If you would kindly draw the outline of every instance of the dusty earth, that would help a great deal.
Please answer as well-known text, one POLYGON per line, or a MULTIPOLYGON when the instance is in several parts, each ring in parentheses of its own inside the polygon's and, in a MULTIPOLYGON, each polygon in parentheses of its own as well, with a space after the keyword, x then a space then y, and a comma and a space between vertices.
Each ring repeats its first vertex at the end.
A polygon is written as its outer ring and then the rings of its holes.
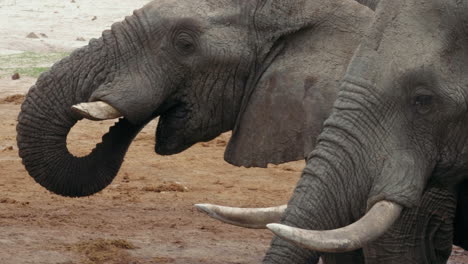
MULTIPOLYGON (((193 208, 193 203, 217 203, 235 206, 254 207, 278 205, 287 202, 304 164, 300 161, 262 169, 248 169, 235 167, 228 164, 221 158, 230 134, 225 134, 210 142, 198 144, 181 154, 168 157, 159 156, 153 153, 155 122, 147 126, 134 141, 118 176, 110 186, 100 193, 91 197, 78 199, 65 198, 51 194, 34 182, 24 169, 18 156, 15 138, 16 120, 24 94, 35 81, 34 73, 22 75, 19 80, 12 80, 10 76, 16 68, 25 68, 24 61, 7 56, 33 53, 44 55, 60 52, 67 52, 85 44, 91 37, 99 37, 100 32, 147 2, 142 0, 123 1, 47 0, 36 1, 16 0, 0 0, 0 111, 2 117, 0 125, 0 264, 35 263, 56 264, 101 263, 117 264, 138 263, 210 263, 260 263, 272 236, 267 230, 248 230, 220 224, 204 216, 193 208), (32 32, 40 38, 26 38, 32 32)), ((77 155, 84 155, 90 151, 113 122, 101 122, 81 121, 72 131, 68 139, 70 151, 77 155)), ((468 256, 463 250, 455 249, 451 263, 468 263, 468 256)), ((31 60, 27 66, 49 67, 50 62, 31 60)))

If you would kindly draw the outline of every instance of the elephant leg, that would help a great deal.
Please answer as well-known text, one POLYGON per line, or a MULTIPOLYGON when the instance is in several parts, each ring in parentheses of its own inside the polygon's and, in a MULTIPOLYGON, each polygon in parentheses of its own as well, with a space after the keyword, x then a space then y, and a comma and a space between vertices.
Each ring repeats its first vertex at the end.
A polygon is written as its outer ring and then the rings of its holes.
POLYGON ((366 260, 366 264, 383 264, 418 263, 422 264, 426 263, 437 264, 447 263, 451 253, 453 240, 454 220, 456 209, 456 192, 440 187, 429 185, 422 198, 418 207, 404 210, 401 217, 387 233, 376 241, 364 248, 364 252, 366 260))

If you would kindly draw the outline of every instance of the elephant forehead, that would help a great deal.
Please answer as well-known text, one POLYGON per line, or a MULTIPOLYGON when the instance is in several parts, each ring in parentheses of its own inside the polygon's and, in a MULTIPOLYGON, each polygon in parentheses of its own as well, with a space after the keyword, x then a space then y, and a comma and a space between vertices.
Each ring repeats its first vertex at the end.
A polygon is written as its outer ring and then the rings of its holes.
POLYGON ((143 9, 148 13, 154 16, 158 16, 164 18, 173 18, 196 17, 206 18, 224 15, 231 13, 237 13, 235 9, 239 9, 241 5, 235 1, 225 1, 221 0, 217 1, 213 0, 187 1, 173 0, 156 0, 147 4, 143 9))
MULTIPOLYGON (((444 71, 448 64, 448 60, 453 62, 453 58, 449 60, 446 52, 449 47, 454 47, 451 43, 459 39, 453 36, 453 28, 457 28, 458 20, 462 16, 446 17, 451 13, 457 12, 452 5, 445 5, 441 8, 434 4, 435 0, 423 1, 419 0, 407 1, 387 1, 382 5, 370 30, 355 55, 348 72, 349 76, 360 76, 373 83, 381 83, 386 77, 393 78, 400 74, 415 70, 428 69, 439 71, 444 71)), ((466 50, 467 45, 459 45, 454 49, 466 50)))

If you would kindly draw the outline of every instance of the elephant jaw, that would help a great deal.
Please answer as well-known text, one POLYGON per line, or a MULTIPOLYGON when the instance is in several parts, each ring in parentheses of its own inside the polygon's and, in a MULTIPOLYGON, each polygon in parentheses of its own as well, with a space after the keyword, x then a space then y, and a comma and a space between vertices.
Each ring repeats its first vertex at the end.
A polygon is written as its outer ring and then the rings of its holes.
POLYGON ((105 102, 101 101, 95 101, 97 102, 82 103, 74 105, 71 109, 82 117, 87 119, 96 121, 112 119, 118 118, 124 116, 117 109, 105 102))

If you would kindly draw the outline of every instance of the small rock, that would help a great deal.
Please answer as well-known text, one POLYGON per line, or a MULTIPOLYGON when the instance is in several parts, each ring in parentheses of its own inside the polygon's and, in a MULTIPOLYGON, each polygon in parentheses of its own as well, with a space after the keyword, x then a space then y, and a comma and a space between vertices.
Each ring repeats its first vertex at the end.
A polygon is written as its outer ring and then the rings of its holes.
POLYGON ((187 187, 178 182, 163 182, 165 183, 158 185, 160 186, 147 186, 142 188, 142 191, 151 192, 163 193, 166 192, 188 192, 189 190, 187 187))
POLYGON ((86 41, 86 39, 82 37, 79 37, 75 40, 80 41, 86 41))
POLYGON ((227 146, 227 141, 223 139, 217 139, 216 142, 216 146, 220 147, 224 147, 227 146))
POLYGON ((13 204, 17 203, 17 201, 13 199, 7 198, 1 198, 0 201, 0 203, 5 204, 13 204))
POLYGON ((26 37, 26 38, 30 38, 37 39, 40 37, 38 36, 33 32, 29 33, 26 37))
POLYGON ((48 38, 48 36, 44 33, 40 33, 40 36, 44 38, 48 38))
POLYGON ((16 74, 13 74, 11 78, 13 79, 11 80, 16 80, 20 79, 20 74, 18 73, 14 73, 16 74))
POLYGON ((9 147, 5 147, 3 150, 3 152, 8 151, 12 151, 13 150, 13 146, 7 146, 9 147))
POLYGON ((76 1, 75 0, 71 0, 71 3, 76 3, 76 1))
POLYGON ((94 17, 90 20, 94 21, 97 20, 97 16, 93 16, 94 17))
POLYGON ((123 177, 123 180, 122 181, 126 183, 130 182, 130 179, 127 173, 125 173, 123 177))

